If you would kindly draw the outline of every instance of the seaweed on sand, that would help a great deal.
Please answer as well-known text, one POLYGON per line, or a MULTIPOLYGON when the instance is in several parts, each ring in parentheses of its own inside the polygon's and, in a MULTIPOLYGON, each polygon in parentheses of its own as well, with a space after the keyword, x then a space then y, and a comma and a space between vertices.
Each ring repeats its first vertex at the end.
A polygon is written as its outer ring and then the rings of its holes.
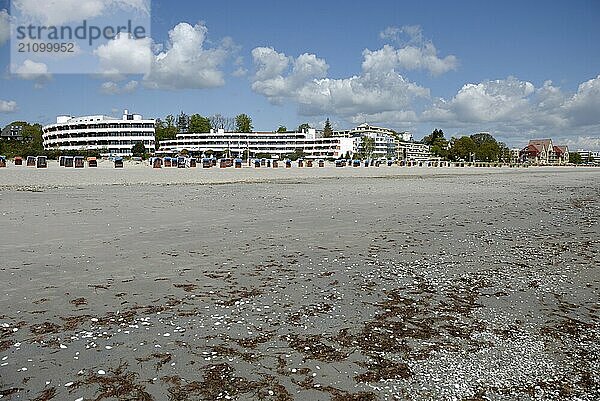
POLYGON ((97 395, 95 401, 112 398, 122 400, 127 400, 152 401, 153 397, 147 392, 145 386, 137 382, 138 377, 137 373, 126 370, 129 365, 125 362, 121 362, 117 368, 108 371, 106 375, 102 375, 94 373, 90 373, 83 381, 78 382, 70 388, 74 389, 82 385, 98 385, 97 395))

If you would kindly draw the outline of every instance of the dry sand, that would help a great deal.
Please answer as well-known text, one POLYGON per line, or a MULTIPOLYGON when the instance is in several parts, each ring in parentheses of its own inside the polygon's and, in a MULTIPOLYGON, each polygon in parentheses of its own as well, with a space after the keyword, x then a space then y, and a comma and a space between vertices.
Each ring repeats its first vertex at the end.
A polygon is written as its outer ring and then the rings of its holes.
POLYGON ((546 174, 569 171, 595 171, 591 168, 561 167, 540 167, 520 168, 498 167, 494 168, 456 167, 401 167, 397 166, 365 167, 351 167, 337 168, 331 163, 327 163, 325 167, 297 168, 297 164, 293 162, 293 168, 285 168, 279 163, 279 168, 257 168, 245 166, 241 169, 228 168, 222 169, 215 167, 206 170, 200 167, 183 169, 173 168, 151 169, 147 162, 126 161, 125 168, 115 170, 113 162, 101 159, 97 168, 76 169, 60 167, 57 161, 49 160, 47 169, 37 169, 33 167, 15 166, 10 162, 8 168, 0 168, 0 189, 28 189, 73 186, 102 185, 169 184, 200 184, 245 183, 261 183, 277 181, 295 182, 299 180, 324 178, 366 178, 434 176, 478 175, 533 173, 542 172, 546 174))
POLYGON ((121 171, 102 164, 98 169, 66 170, 52 164, 45 170, 11 166, 0 170, 0 392, 2 399, 283 400, 506 400, 549 399, 597 400, 600 396, 600 228, 600 170, 567 168, 491 169, 365 168, 201 170, 161 169, 129 165, 121 171))

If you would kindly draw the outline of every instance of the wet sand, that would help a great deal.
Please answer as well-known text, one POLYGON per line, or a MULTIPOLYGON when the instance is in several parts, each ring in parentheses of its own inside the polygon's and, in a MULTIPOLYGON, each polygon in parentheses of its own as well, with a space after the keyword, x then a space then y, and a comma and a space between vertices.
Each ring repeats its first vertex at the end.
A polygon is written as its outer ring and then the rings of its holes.
POLYGON ((67 170, 51 165, 47 171, 10 166, 0 170, 0 394, 2 399, 281 400, 429 400, 598 399, 600 363, 600 170, 568 168, 490 169, 365 168, 201 170, 155 169, 139 165, 115 171, 108 164, 97 169, 67 170))

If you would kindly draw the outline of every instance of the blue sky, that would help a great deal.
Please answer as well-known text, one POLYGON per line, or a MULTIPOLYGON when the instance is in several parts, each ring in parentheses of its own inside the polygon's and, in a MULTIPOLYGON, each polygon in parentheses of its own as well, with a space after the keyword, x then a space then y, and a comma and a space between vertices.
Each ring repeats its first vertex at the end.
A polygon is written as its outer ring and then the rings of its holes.
MULTIPOLYGON (((23 75, 10 74, 9 35, 4 27, 9 19, 7 12, 0 13, 0 66, 3 72, 0 94, 0 126, 15 120, 49 123, 59 114, 118 114, 125 108, 152 118, 180 112, 233 116, 242 112, 251 116, 256 130, 275 130, 280 124, 292 129, 305 121, 320 128, 328 116, 337 128, 348 128, 364 122, 413 132, 418 139, 440 127, 448 136, 487 131, 512 146, 520 146, 532 137, 551 137, 574 148, 600 149, 600 1, 421 1, 374 1, 368 2, 316 1, 291 2, 271 1, 233 1, 211 2, 154 0, 151 4, 152 51, 149 74, 51 74, 38 69, 21 69, 23 75)), ((132 43, 116 43, 105 55, 106 64, 123 65, 123 53, 115 50, 119 45, 128 50, 132 43)), ((142 0, 84 0, 92 5, 100 1, 107 8, 129 6, 142 0)), ((66 10, 73 10, 74 0, 56 0, 66 10)), ((10 10, 7 0, 0 0, 0 9, 10 10)), ((34 0, 14 0, 25 4, 34 0)))

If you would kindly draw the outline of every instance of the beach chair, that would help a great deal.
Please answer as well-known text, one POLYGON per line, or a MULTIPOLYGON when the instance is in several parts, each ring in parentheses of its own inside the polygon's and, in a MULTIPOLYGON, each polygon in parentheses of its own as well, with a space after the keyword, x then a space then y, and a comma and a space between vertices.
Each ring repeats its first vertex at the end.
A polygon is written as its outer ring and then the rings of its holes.
POLYGON ((6 157, 4 156, 0 156, 0 168, 5 168, 6 166, 6 157))
POLYGON ((94 168, 98 166, 98 163, 96 158, 94 157, 90 157, 87 159, 88 163, 88 167, 90 167, 94 168))
POLYGON ((243 163, 242 159, 237 158, 239 159, 235 159, 234 164, 234 168, 242 168, 242 163, 243 163))
POLYGON ((47 168, 47 160, 46 156, 38 156, 35 158, 36 162, 36 167, 39 168, 47 168))
POLYGON ((26 166, 29 167, 35 167, 36 165, 36 157, 34 156, 27 156, 26 162, 26 166))
POLYGON ((119 157, 118 157, 114 159, 114 167, 117 168, 122 168, 124 167, 124 163, 123 158, 119 157))
POLYGON ((23 162, 22 158, 19 156, 18 156, 14 158, 14 162, 15 166, 21 166, 23 162))
POLYGON ((84 168, 84 157, 82 156, 77 156, 75 157, 74 158, 74 167, 77 168, 84 168))

